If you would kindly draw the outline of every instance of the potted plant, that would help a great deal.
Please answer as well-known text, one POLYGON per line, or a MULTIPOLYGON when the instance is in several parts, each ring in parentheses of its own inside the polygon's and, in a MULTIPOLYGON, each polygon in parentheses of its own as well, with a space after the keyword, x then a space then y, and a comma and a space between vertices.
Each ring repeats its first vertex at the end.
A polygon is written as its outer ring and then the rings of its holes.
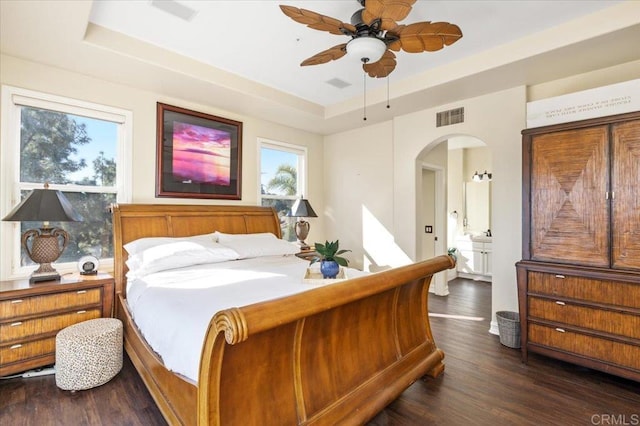
POLYGON ((453 259, 457 261, 457 256, 456 251, 457 253, 457 249, 456 247, 452 247, 448 249, 448 255, 452 257, 453 259))
POLYGON ((351 251, 352 250, 339 250, 339 239, 333 242, 325 241, 325 244, 315 243, 315 250, 318 255, 315 258, 311 260, 311 264, 320 261, 320 270, 324 278, 336 278, 339 271, 339 266, 347 266, 349 261, 345 258, 338 255, 351 251))

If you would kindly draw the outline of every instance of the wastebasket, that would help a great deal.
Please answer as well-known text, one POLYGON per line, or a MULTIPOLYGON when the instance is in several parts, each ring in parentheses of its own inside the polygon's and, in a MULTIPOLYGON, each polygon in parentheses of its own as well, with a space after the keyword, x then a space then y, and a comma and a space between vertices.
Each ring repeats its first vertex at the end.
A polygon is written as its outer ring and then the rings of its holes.
POLYGON ((496 314, 498 324, 500 343, 511 348, 520 348, 520 326, 519 313, 508 311, 498 311, 496 314))

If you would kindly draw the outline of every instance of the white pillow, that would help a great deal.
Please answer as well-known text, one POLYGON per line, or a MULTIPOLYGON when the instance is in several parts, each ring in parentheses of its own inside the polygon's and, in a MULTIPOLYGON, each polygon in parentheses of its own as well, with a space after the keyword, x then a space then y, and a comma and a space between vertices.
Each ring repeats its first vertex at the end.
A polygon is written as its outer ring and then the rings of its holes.
POLYGON ((239 234, 231 238, 219 238, 220 243, 232 249, 237 253, 239 259, 251 258, 265 256, 290 255, 295 254, 299 252, 299 247, 293 243, 276 238, 274 234, 243 234, 241 238, 239 234))
POLYGON ((155 244, 129 257, 126 263, 129 269, 128 277, 133 278, 140 278, 152 273, 172 269, 201 264, 223 262, 238 259, 239 255, 233 249, 214 242, 209 239, 198 243, 197 239, 185 239, 175 238, 170 241, 163 244, 155 244))
POLYGON ((193 241, 204 244, 217 241, 216 233, 212 233, 208 234, 205 234, 187 237, 147 237, 138 239, 128 243, 123 246, 129 255, 134 255, 142 252, 150 248, 179 241, 193 241))
POLYGON ((225 242, 234 241, 245 241, 270 240, 279 240, 273 233, 261 233, 239 234, 228 234, 217 231, 212 235, 214 235, 215 241, 217 241, 224 244, 225 242))

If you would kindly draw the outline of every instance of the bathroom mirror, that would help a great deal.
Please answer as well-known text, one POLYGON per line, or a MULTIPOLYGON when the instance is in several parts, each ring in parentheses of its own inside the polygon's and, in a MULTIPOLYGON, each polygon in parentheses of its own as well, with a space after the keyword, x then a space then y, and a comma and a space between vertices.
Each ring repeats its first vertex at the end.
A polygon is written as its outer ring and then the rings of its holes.
POLYGON ((491 226, 491 181, 483 181, 479 182, 467 182, 463 183, 464 201, 464 215, 463 224, 465 233, 477 234, 481 234, 487 231, 491 226))

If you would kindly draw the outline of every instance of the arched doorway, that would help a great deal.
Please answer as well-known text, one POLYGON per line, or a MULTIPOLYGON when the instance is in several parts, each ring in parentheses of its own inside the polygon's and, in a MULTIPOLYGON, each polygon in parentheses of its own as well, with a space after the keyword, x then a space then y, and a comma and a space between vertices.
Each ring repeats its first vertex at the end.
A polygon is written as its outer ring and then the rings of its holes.
MULTIPOLYGON (((471 242, 471 236, 475 240, 478 235, 491 232, 491 192, 490 177, 492 168, 490 151, 486 144, 478 138, 467 135, 449 135, 426 145, 416 158, 416 255, 419 260, 446 253, 450 248, 465 247, 464 253, 457 252, 462 262, 460 270, 470 278, 491 281, 491 250, 477 250, 478 256, 472 250, 477 244, 471 242), (476 271, 468 271, 469 265, 480 268, 476 271), (469 239, 468 247, 462 242, 465 238, 469 239)), ((430 291, 443 296, 448 294, 447 282, 457 276, 457 270, 451 270, 439 274, 435 277, 430 291)))

